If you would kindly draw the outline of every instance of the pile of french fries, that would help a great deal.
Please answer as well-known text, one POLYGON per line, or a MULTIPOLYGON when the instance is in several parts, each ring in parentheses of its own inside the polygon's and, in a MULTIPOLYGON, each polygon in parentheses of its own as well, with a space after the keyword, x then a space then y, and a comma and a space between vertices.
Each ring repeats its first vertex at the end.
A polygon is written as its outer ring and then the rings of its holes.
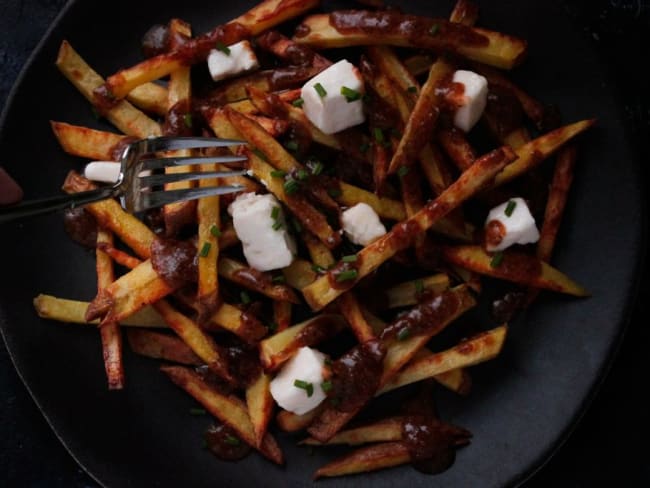
MULTIPOLYGON (((526 54, 526 41, 475 26, 479 10, 470 1, 458 0, 449 20, 409 17, 392 11, 398 21, 416 21, 431 28, 424 36, 350 28, 339 31, 331 25, 331 13, 308 13, 319 6, 318 0, 264 0, 249 12, 194 39, 189 24, 175 18, 168 24, 172 39, 186 39, 166 52, 103 79, 66 41, 62 44, 55 65, 120 134, 52 121, 52 128, 65 153, 93 160, 116 160, 116 149, 134 139, 161 135, 161 124, 171 107, 183 102, 188 108, 188 126, 195 134, 242 140, 248 144, 234 150, 247 155, 249 176, 199 183, 208 186, 221 183, 243 184, 248 192, 270 192, 284 205, 301 253, 290 267, 255 280, 241 278, 251 271, 241 257, 239 242, 225 210, 229 200, 217 196, 165 206, 161 212, 167 237, 191 228, 197 251, 198 281, 179 288, 158 275, 152 265, 151 248, 159 238, 151 228, 111 199, 84 207, 99 223, 96 251, 97 296, 90 304, 42 294, 33 301, 39 316, 67 323, 99 324, 108 388, 124 388, 122 329, 133 353, 165 361, 160 370, 244 441, 276 464, 284 463, 283 454, 269 427, 275 408, 268 386, 275 372, 303 346, 314 346, 328 338, 350 335, 359 344, 378 339, 386 352, 375 396, 427 379, 461 395, 470 390, 469 367, 496 357, 504 345, 508 326, 502 323, 443 351, 431 340, 477 303, 486 276, 512 282, 526 295, 522 307, 530 304, 541 289, 582 297, 587 291, 549 264, 572 179, 577 151, 572 140, 595 122, 589 119, 547 130, 543 105, 506 77, 505 71, 520 63, 526 54), (326 135, 308 121, 299 103, 301 83, 331 65, 338 47, 358 46, 369 98, 396 115, 392 129, 366 124, 335 135, 326 135), (484 250, 477 224, 465 216, 468 203, 486 209, 511 197, 518 183, 543 164, 553 170, 537 249, 506 250, 498 259, 484 250), (494 149, 480 156, 469 136, 442 123, 440 84, 452 71, 465 66, 487 77, 491 89, 505 90, 520 104, 527 121, 504 132, 499 119, 486 112, 479 130, 491 135, 494 149), (204 60, 210 47, 249 39, 276 59, 276 67, 215 84, 210 96, 194 104, 190 65, 204 60), (362 202, 368 204, 393 229, 362 249, 352 248, 342 237, 337 219, 341 210, 362 202), (371 178, 348 180, 328 171, 329 192, 316 187, 289 194, 280 175, 308 171, 311 149, 332 158, 321 162, 326 170, 341 156, 371 178), (407 337, 382 336, 382 332, 401 312, 418 308, 423 296, 434 296, 450 304, 418 333, 407 337), (259 352, 259 371, 253 381, 239 385, 223 337, 234 338, 259 352), (333 286, 332 271, 350 251, 357 261, 355 276, 344 286, 333 286), (275 90, 268 81, 277 68, 298 73, 283 90, 275 90), (193 368, 206 365, 214 376, 233 387, 228 393, 215 387, 193 368), (290 19, 300 19, 299 35, 288 37, 273 30, 290 19), (292 54, 298 47, 312 56, 309 66, 295 66, 292 54), (310 148, 291 145, 291 128, 298 129, 310 148), (407 270, 402 281, 390 278, 389 267, 407 270), (316 322, 326 329, 317 334, 300 334, 316 322), (266 313, 255 314, 249 302, 264 304, 266 313), (483 43, 465 43, 467 36, 482 36, 483 43), (117 277, 115 263, 129 270, 117 277), (106 109, 106 92, 114 102, 106 109)), ((361 447, 317 470, 315 477, 340 476, 410 463, 399 414, 363 426, 349 426, 370 399, 352 411, 340 411, 331 400, 302 416, 281 410, 275 415, 277 427, 285 432, 308 431, 307 446, 344 444, 361 447)), ((94 184, 72 170, 62 188, 71 193, 92 189, 94 184)))

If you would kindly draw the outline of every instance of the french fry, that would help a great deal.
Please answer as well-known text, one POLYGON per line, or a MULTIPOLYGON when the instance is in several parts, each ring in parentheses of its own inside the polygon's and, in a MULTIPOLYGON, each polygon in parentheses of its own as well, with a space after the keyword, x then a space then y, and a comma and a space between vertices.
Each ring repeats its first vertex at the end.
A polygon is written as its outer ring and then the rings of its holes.
POLYGON ((359 473, 369 472, 405 464, 411 462, 411 457, 408 449, 404 443, 400 442, 386 442, 360 448, 329 463, 317 470, 313 476, 314 480, 324 477, 333 477, 359 473))
POLYGON ((392 220, 402 220, 406 218, 406 214, 402 202, 383 197, 380 197, 370 192, 344 182, 340 182, 339 187, 341 192, 340 195, 335 196, 335 200, 341 205, 349 207, 356 205, 358 203, 365 203, 372 207, 381 218, 392 220))
POLYGON ((263 273, 251 268, 236 260, 226 257, 219 258, 218 269, 219 275, 228 280, 236 283, 250 290, 258 292, 275 300, 295 303, 299 303, 298 298, 293 290, 287 285, 273 282, 271 276, 267 273, 263 273))
POLYGON ((463 172, 470 167, 476 159, 476 153, 463 132, 455 128, 449 129, 440 129, 437 134, 437 139, 443 149, 456 166, 463 172))
POLYGON ((281 410, 276 417, 276 421, 280 429, 286 432, 296 432, 307 428, 320 413, 321 413, 325 406, 322 402, 318 407, 302 415, 297 415, 291 412, 285 410, 281 410))
POLYGON ((162 86, 154 83, 146 83, 135 88, 127 95, 126 99, 139 108, 143 110, 163 117, 167 112, 168 108, 168 89, 162 86))
POLYGON ((412 361, 378 391, 377 396, 399 387, 439 375, 451 371, 475 365, 494 358, 501 352, 506 336, 508 326, 504 325, 470 338, 447 350, 438 353, 427 355, 421 359, 412 361))
POLYGON ((358 341, 362 343, 375 338, 375 336, 372 329, 363 316, 358 302, 356 297, 352 291, 343 294, 339 297, 337 302, 341 313, 345 318, 355 335, 358 341))
MULTIPOLYGON (((39 317, 66 323, 83 324, 99 324, 98 320, 88 322, 85 318, 85 314, 90 302, 88 302, 58 298, 50 295, 40 294, 33 300, 35 309, 39 317)), ((120 325, 135 327, 147 327, 166 328, 168 327, 158 313, 150 307, 144 307, 143 309, 123 320, 120 325)))
POLYGON ((511 250, 503 251, 501 262, 497 264, 493 261, 494 257, 485 252, 481 246, 462 245, 453 247, 445 246, 442 250, 443 257, 452 264, 468 269, 477 273, 514 282, 519 284, 541 288, 580 297, 589 296, 589 292, 561 272, 535 257, 511 250))
POLYGON ((53 131, 64 151, 69 154, 80 157, 97 160, 108 161, 118 160, 116 153, 129 140, 128 136, 120 135, 104 131, 94 130, 89 128, 67 124, 62 122, 51 121, 51 126, 53 131))
POLYGON ((474 26, 478 19, 479 10, 478 5, 471 1, 467 0, 457 0, 450 16, 450 22, 462 24, 468 26, 474 26))
MULTIPOLYGON (((220 197, 216 195, 199 199, 196 206, 197 212, 199 252, 200 256, 198 264, 198 278, 197 299, 200 309, 199 316, 203 317, 217 309, 219 294, 218 269, 217 264, 220 252, 219 245, 219 230, 221 226, 220 209, 220 197)), ((216 178, 212 179, 208 178, 199 181, 199 187, 217 186, 220 181, 216 178)), ((203 171, 218 171, 219 165, 203 165, 203 171)))
POLYGON ((222 303, 221 305, 211 317, 210 320, 222 328, 235 334, 246 342, 255 342, 262 338, 267 332, 265 327, 256 319, 249 314, 243 312, 235 306, 226 303, 222 303))
POLYGON ((270 376, 262 372, 258 377, 246 390, 246 401, 249 414, 254 429, 257 449, 261 447, 266 434, 268 425, 272 415, 274 402, 270 392, 270 376))
POLYGON ((353 446, 376 442, 398 441, 402 440, 402 428, 404 417, 392 417, 358 427, 345 430, 340 432, 324 444, 315 439, 310 437, 301 442, 301 444, 314 446, 329 445, 349 445, 353 446))
POLYGON ((472 386, 472 381, 468 372, 464 369, 455 369, 435 375, 433 379, 441 385, 458 394, 464 396, 469 394, 472 386))
POLYGON ((159 359, 192 366, 200 366, 204 363, 192 350, 187 344, 180 339, 171 335, 154 332, 148 330, 134 329, 127 330, 127 337, 131 350, 137 354, 150 358, 159 359))
POLYGON ((287 301, 273 301, 273 319, 277 327, 276 331, 280 332, 287 329, 291 325, 292 313, 292 303, 287 301))
MULTIPOLYGON (((409 246, 411 240, 402 238, 405 229, 409 233, 414 234, 425 231, 441 218, 485 186, 504 165, 513 160, 515 156, 509 148, 504 147, 478 159, 474 165, 461 175, 459 179, 433 201, 428 203, 422 210, 407 220, 399 224, 389 232, 359 252, 360 262, 357 268, 357 277, 352 284, 376 269, 384 262, 393 256, 400 250, 409 246)), ((319 310, 329 303, 341 294, 344 290, 330 286, 330 279, 337 279, 330 270, 326 275, 320 277, 302 290, 306 300, 313 310, 319 310)))
MULTIPOLYGON (((99 106, 94 90, 102 85, 104 81, 76 52, 67 41, 63 41, 60 48, 56 64, 61 71, 91 104, 99 106)), ((126 101, 120 101, 115 106, 103 112, 106 117, 110 122, 127 135, 143 138, 161 135, 161 126, 126 101)))
POLYGON ((370 58, 383 74, 384 74, 404 93, 408 95, 411 102, 411 107, 414 105, 420 90, 420 84, 398 57, 393 49, 387 46, 368 46, 367 51, 370 58))
POLYGON ((265 33, 257 38, 257 45, 263 49, 272 53, 289 64, 295 66, 308 65, 321 71, 332 65, 332 62, 318 53, 299 45, 279 32, 274 30, 265 33))
POLYGON ((373 12, 367 11, 342 11, 338 13, 312 15, 304 19, 294 40, 298 43, 321 49, 362 45, 387 44, 387 45, 428 49, 438 52, 450 51, 470 59, 501 68, 509 69, 515 66, 525 57, 527 46, 526 41, 501 33, 452 23, 442 19, 435 19, 402 14, 386 11, 373 12), (408 23, 409 27, 404 30, 399 25, 408 23), (403 35, 408 31, 412 35, 403 35))
POLYGON ((448 289, 450 285, 450 281, 448 276, 444 274, 437 274, 417 280, 413 280, 399 284, 387 289, 385 293, 387 300, 387 308, 395 308, 414 305, 418 302, 418 298, 422 293, 427 292, 438 294, 448 289))
MULTIPOLYGON (((101 324, 100 331, 105 369, 110 390, 117 389, 122 389, 124 386, 124 369, 122 357, 122 338, 119 324, 115 322, 101 324)), ((113 263, 110 257, 97 246, 96 254, 97 289, 100 293, 111 285, 114 280, 114 274, 113 263)), ((109 245, 113 245, 113 234, 102 229, 99 229, 97 233, 97 245, 104 243, 109 245)))
POLYGON ((434 56, 428 54, 418 53, 420 54, 415 54, 409 57, 404 60, 404 64, 407 69, 412 76, 419 76, 429 71, 430 67, 434 60, 434 56))
POLYGON ((301 259, 296 259, 287 267, 283 268, 282 272, 285 279, 288 284, 295 289, 301 290, 310 284, 314 282, 318 275, 313 269, 313 265, 308 261, 301 259))
POLYGON ((123 98, 136 87, 168 75, 180 67, 203 61, 211 49, 219 43, 226 45, 233 44, 245 38, 253 37, 285 21, 301 14, 314 7, 318 4, 318 0, 264 0, 247 12, 224 26, 217 26, 211 31, 190 42, 182 49, 150 58, 130 68, 122 70, 108 78, 106 84, 106 91, 119 99, 123 98))
POLYGON ((183 389, 199 402, 206 410, 237 432, 238 436, 245 442, 258 450, 266 457, 276 464, 283 464, 284 461, 282 451, 273 437, 266 433, 259 448, 257 441, 254 427, 251 421, 244 403, 238 398, 232 395, 224 395, 212 388, 200 378, 198 374, 191 370, 180 366, 165 366, 160 368, 175 384, 183 389))

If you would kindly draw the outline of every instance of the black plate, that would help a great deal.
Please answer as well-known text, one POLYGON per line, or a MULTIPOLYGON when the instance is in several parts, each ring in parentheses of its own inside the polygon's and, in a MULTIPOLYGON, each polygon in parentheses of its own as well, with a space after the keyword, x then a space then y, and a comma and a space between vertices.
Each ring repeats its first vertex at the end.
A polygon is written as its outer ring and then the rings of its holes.
MULTIPOLYGON (((467 400, 443 394, 443 414, 474 432, 472 445, 460 452, 455 467, 433 480, 406 467, 320 484, 391 486, 399 482, 421 487, 434 481, 449 486, 500 486, 521 481, 553 452, 584 408, 618 344, 632 297, 641 250, 641 193, 638 168, 629 147, 622 117, 594 56, 558 7, 545 1, 531 2, 484 2, 480 25, 522 36, 530 41, 530 58, 514 75, 532 94, 561 107, 567 121, 597 116, 600 124, 583 139, 577 175, 554 264, 594 292, 592 299, 576 300, 547 295, 513 326, 503 357, 474 371, 475 388, 467 400)), ((159 374, 155 363, 126 353, 128 387, 121 393, 106 392, 99 340, 95 330, 55 324, 36 318, 30 300, 40 292, 78 299, 92 299, 95 285, 93 257, 68 240, 57 215, 1 228, 0 325, 17 369, 48 421, 75 458, 101 483, 110 486, 204 486, 259 483, 263 486, 297 486, 310 484, 310 474, 330 457, 325 450, 311 455, 293 445, 293 438, 280 436, 289 465, 279 469, 255 455, 237 464, 220 463, 201 449, 201 433, 208 420, 188 416, 193 402, 159 374)), ((53 66, 58 45, 65 38, 100 72, 106 74, 138 60, 138 40, 149 26, 176 16, 190 21, 198 33, 237 15, 254 2, 235 2, 217 6, 216 2, 116 1, 101 6, 88 0, 72 2, 40 46, 20 79, 0 124, 0 151, 7 168, 25 188, 28 199, 55 193, 68 170, 82 164, 63 154, 49 130, 49 118, 103 129, 85 102, 53 66)), ((425 0, 408 2, 408 10, 445 16, 453 2, 438 2, 432 7, 425 0)))

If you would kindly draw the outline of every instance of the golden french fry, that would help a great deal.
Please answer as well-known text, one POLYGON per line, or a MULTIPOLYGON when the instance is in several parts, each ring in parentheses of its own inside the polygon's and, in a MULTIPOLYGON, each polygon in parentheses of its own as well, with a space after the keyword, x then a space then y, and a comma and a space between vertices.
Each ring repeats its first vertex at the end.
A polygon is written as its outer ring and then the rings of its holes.
POLYGON ((51 126, 54 133, 65 152, 75 156, 91 159, 107 161, 117 161, 125 144, 130 140, 128 136, 120 135, 112 133, 69 124, 61 122, 51 121, 51 126))
POLYGON ((417 280, 410 281, 399 284, 387 289, 385 293, 387 300, 387 308, 393 308, 402 307, 411 305, 415 305, 418 301, 418 297, 427 291, 431 293, 438 294, 448 289, 450 285, 450 281, 448 276, 444 274, 437 274, 417 280))
POLYGON ((332 477, 341 476, 358 473, 370 472, 404 464, 411 462, 411 456, 405 443, 399 442, 385 442, 360 448, 329 463, 317 470, 314 475, 314 480, 324 477, 332 477))
POLYGON ((192 366, 200 366, 204 363, 192 350, 187 344, 180 339, 171 335, 154 332, 148 330, 136 329, 131 329, 127 331, 127 337, 131 350, 137 354, 151 358, 164 360, 192 366))
MULTIPOLYGON (((198 265, 198 279, 197 298, 200 309, 200 315, 203 316, 215 310, 218 304, 219 293, 218 270, 217 264, 220 252, 219 245, 219 236, 221 224, 220 209, 220 197, 216 195, 199 199, 196 206, 197 211, 199 260, 198 265)), ((199 187, 216 186, 220 183, 218 179, 205 178, 199 182, 199 187)), ((203 165, 203 171, 218 171, 218 165, 203 165)))
POLYGON ((246 389, 246 400, 248 411, 255 433, 256 443, 256 447, 261 447, 266 434, 268 425, 272 415, 274 402, 270 392, 270 376, 264 373, 260 373, 259 377, 246 389))
POLYGON ((249 267, 238 261, 228 257, 221 257, 218 263, 218 271, 219 275, 228 280, 236 283, 246 288, 260 293, 274 300, 295 303, 299 303, 299 299, 293 290, 285 284, 273 282, 272 277, 269 273, 264 273, 249 267))
POLYGON ((373 423, 354 428, 341 431, 324 444, 311 437, 301 442, 301 444, 314 446, 329 445, 337 445, 342 444, 354 446, 368 443, 377 442, 397 441, 402 440, 402 427, 404 419, 401 417, 390 417, 392 418, 383 419, 373 423))
POLYGON ((282 409, 276 417, 276 421, 280 429, 286 432, 296 432, 307 428, 312 422, 321 412, 326 405, 322 402, 318 407, 302 415, 297 415, 282 409))
POLYGON ((478 19, 479 9, 477 4, 469 0, 457 0, 450 16, 450 22, 462 24, 470 27, 475 25, 478 19))

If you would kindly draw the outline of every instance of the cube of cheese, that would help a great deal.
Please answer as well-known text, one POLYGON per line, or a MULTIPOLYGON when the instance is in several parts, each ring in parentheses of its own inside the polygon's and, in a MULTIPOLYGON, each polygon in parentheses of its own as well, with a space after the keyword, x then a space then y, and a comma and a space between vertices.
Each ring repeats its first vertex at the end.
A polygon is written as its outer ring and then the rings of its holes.
POLYGON ((489 213, 485 225, 485 230, 486 250, 490 252, 502 251, 515 244, 525 244, 537 242, 540 236, 534 219, 525 201, 521 198, 514 198, 494 208, 489 213))
POLYGON ((232 77, 259 68, 259 63, 249 41, 244 40, 235 44, 219 49, 213 49, 208 56, 207 61, 210 74, 213 80, 217 81, 232 77))
POLYGON ((121 168, 121 164, 117 162, 103 161, 94 161, 87 164, 84 169, 84 175, 88 180, 107 183, 116 183, 119 179, 121 168))
POLYGON ((284 215, 280 204, 276 198, 270 194, 259 195, 252 193, 245 193, 238 196, 227 209, 233 218, 234 229, 243 246, 244 256, 251 267, 261 271, 266 271, 283 268, 291 264, 296 253, 296 246, 293 237, 288 233, 284 215))
POLYGON ((453 76, 452 81, 464 85, 464 103, 455 112, 453 121, 455 126, 468 133, 478 121, 482 115, 487 103, 488 87, 488 83, 486 78, 474 72, 465 70, 457 70, 453 76))
POLYGON ((341 223, 346 236, 354 243, 359 245, 366 246, 378 238, 386 233, 386 229, 380 220, 378 215, 371 206, 365 203, 361 203, 349 208, 342 212, 341 223))
POLYGON ((327 397, 321 386, 325 378, 323 372, 325 355, 317 350, 306 347, 302 347, 283 367, 270 384, 270 393, 279 406, 288 411, 301 415, 315 408, 327 397))
POLYGON ((301 96, 304 102, 303 108, 306 115, 311 122, 323 132, 327 134, 332 134, 364 122, 363 103, 361 98, 364 93, 363 81, 357 68, 346 60, 341 60, 320 73, 309 81, 302 87, 301 96))

